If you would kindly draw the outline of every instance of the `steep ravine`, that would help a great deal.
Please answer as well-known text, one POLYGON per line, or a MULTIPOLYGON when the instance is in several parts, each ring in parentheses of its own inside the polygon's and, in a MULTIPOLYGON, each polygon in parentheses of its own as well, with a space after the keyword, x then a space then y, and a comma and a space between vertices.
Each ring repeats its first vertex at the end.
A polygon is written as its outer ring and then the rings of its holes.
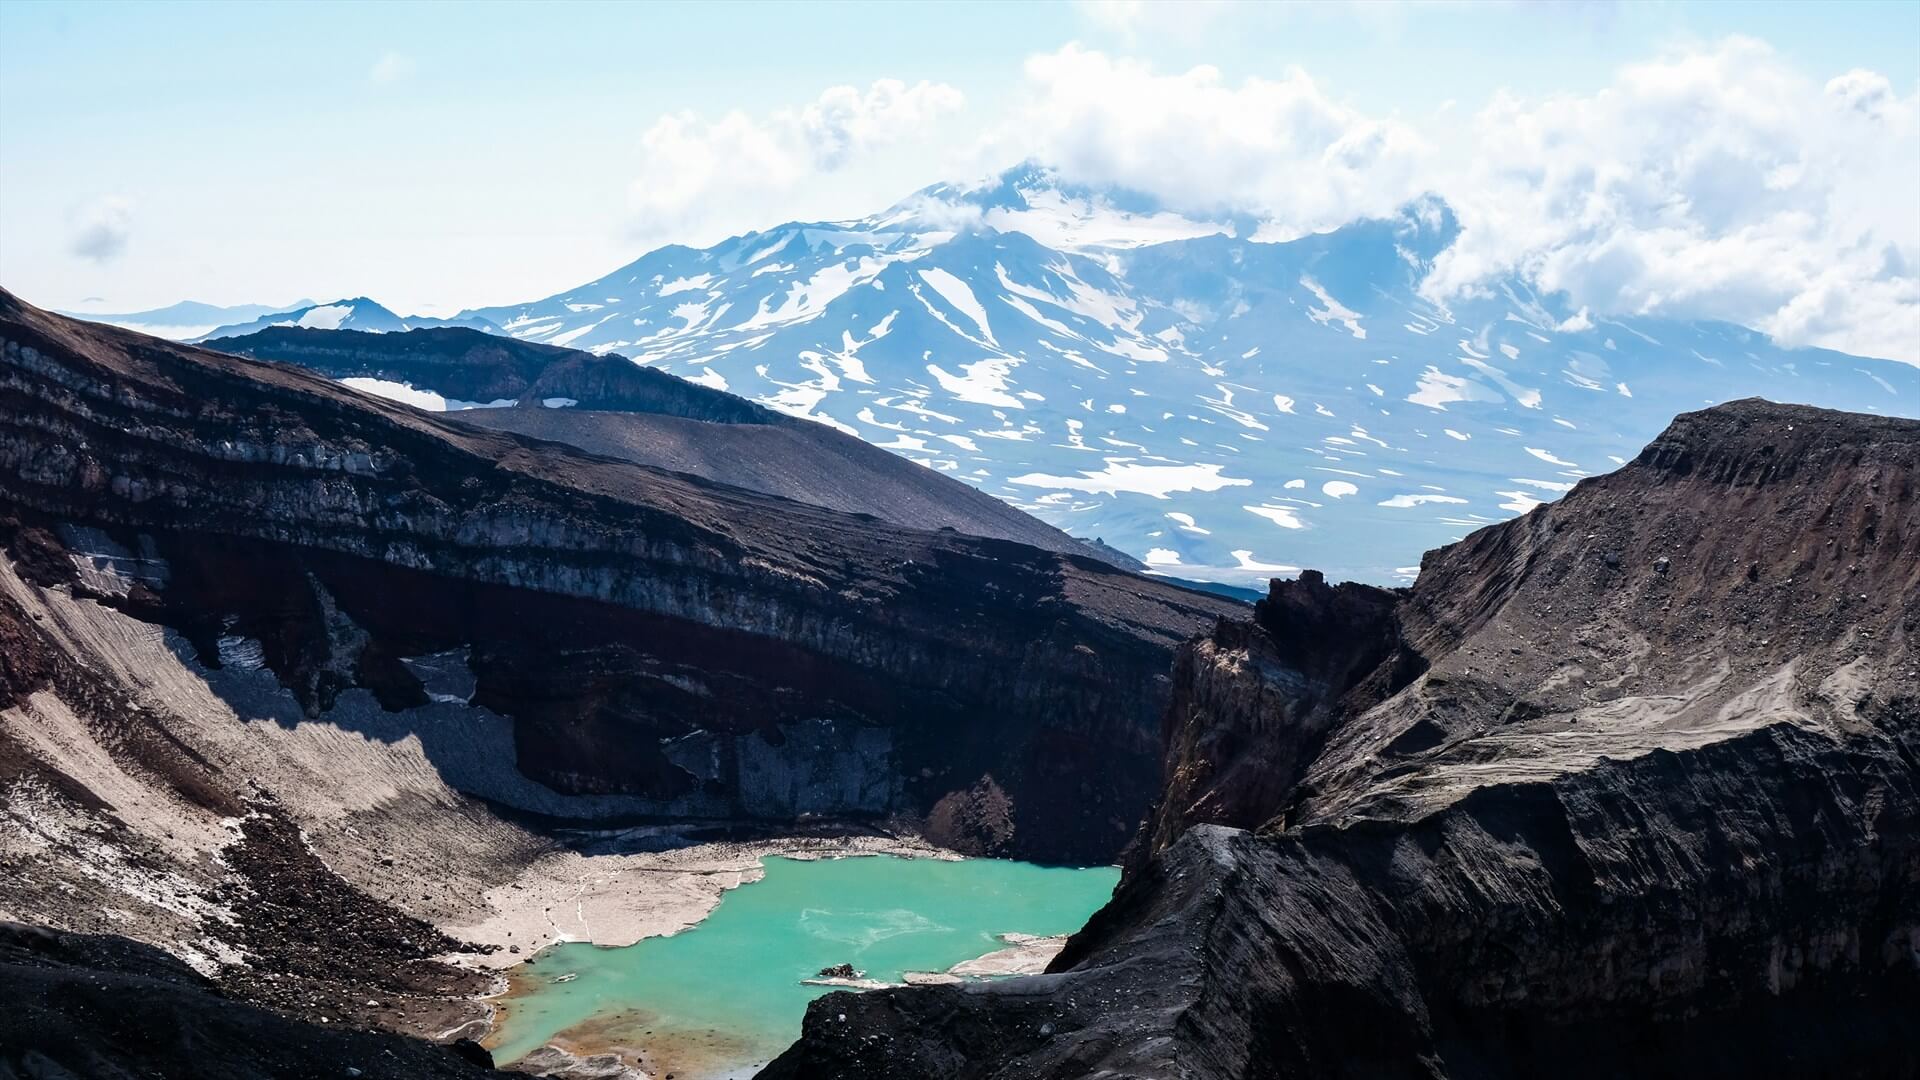
POLYGON ((1396 593, 1315 581, 1277 582, 1250 622, 1231 622, 1182 649, 1168 719, 1167 789, 1112 901, 1042 977, 989 986, 920 988, 824 998, 809 1012, 804 1038, 762 1075, 772 1078, 1025 1078, 1099 1075, 1155 1078, 1916 1075, 1910 1023, 1920 1005, 1920 423, 1745 401, 1683 416, 1626 468, 1582 483, 1563 500, 1429 554, 1414 588, 1396 593))

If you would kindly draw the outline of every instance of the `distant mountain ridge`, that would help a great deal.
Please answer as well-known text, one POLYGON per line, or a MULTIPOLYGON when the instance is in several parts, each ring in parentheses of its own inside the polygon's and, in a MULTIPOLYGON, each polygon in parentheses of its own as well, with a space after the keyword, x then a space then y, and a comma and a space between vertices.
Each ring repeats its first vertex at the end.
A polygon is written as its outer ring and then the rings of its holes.
POLYGON ((199 337, 223 325, 252 320, 268 315, 312 306, 315 301, 303 299, 284 306, 251 304, 223 306, 185 300, 165 307, 125 313, 59 312, 70 317, 117 326, 175 340, 199 337))
POLYGON ((1594 316, 1516 280, 1444 306, 1420 296, 1417 285, 1459 229, 1445 203, 1425 198, 1388 218, 1274 243, 1250 219, 1181 216, 1142 194, 1072 185, 1030 164, 975 186, 937 185, 867 219, 782 225, 701 249, 665 246, 595 281, 541 301, 466 311, 519 338, 618 354, 822 423, 966 481, 1083 538, 1097 535, 1169 574, 1245 583, 1312 564, 1341 579, 1409 581, 1422 552, 1555 497, 1579 479, 1626 461, 1677 413, 1748 395, 1896 415, 1920 410, 1920 369, 1818 349, 1782 349, 1757 332, 1722 323, 1594 316))
POLYGON ((1142 565, 1122 553, 1078 540, 1000 500, 837 431, 615 356, 602 356, 454 327, 385 334, 277 326, 212 343, 223 351, 305 367, 361 390, 494 430, 511 431, 827 508, 908 526, 1010 540, 1135 570, 1142 565))
POLYGON ((403 317, 365 296, 322 304, 312 304, 291 310, 266 313, 252 319, 219 326, 193 339, 197 343, 255 333, 273 327, 289 326, 310 329, 333 330, 354 330, 372 333, 398 332, 418 328, 466 327, 470 329, 497 332, 497 328, 487 321, 467 316, 457 316, 451 319, 420 316, 403 317))

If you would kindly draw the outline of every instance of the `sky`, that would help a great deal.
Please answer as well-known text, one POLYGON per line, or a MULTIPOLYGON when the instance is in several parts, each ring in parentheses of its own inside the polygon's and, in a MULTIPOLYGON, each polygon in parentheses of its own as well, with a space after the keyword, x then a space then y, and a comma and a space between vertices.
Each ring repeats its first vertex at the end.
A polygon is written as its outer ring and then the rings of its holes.
POLYGON ((1442 297, 1518 271, 1601 311, 1731 319, 1783 340, 1920 361, 1920 3, 1382 3, 730 4, 174 4, 9 0, 0 6, 0 284, 39 304, 68 310, 133 311, 188 299, 232 305, 369 295, 399 312, 430 314, 537 299, 595 278, 663 243, 701 244, 790 220, 861 217, 934 182, 978 178, 1028 158, 1077 181, 1139 188, 1176 208, 1254 214, 1274 239, 1337 227, 1433 191, 1455 206, 1464 232, 1427 284, 1442 297))

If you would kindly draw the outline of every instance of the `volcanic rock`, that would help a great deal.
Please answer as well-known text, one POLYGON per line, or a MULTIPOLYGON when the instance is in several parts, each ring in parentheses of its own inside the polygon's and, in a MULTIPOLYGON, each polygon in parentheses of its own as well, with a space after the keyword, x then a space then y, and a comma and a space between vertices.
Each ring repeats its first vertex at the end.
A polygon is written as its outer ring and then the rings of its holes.
POLYGON ((1181 651, 1168 718, 1167 788, 1114 897, 1039 978, 825 996, 809 1010, 802 1039, 763 1073, 766 1078, 1389 1077, 1916 1075, 1910 1028, 1920 997, 1920 423, 1744 400, 1681 417, 1624 469, 1582 482, 1562 500, 1428 554, 1410 591, 1278 581, 1251 621, 1229 621, 1181 651))

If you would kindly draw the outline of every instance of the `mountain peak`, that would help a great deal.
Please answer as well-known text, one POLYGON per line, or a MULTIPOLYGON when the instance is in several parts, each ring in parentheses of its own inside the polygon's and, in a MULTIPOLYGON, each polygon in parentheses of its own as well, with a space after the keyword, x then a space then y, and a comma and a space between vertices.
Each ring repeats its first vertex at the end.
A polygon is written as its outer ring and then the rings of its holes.
POLYGON ((877 220, 911 219, 947 227, 971 221, 1002 232, 1022 232, 1049 246, 1075 251, 1124 249, 1233 231, 1235 226, 1226 218, 1194 217, 1169 210, 1159 199, 1147 193, 1115 185, 1094 185, 1067 180, 1057 168, 1029 160, 973 183, 943 183, 924 188, 877 220))
POLYGON ((322 304, 312 304, 288 311, 272 313, 250 320, 221 326, 192 340, 202 342, 254 333, 272 326, 290 326, 312 329, 342 329, 376 333, 402 331, 409 328, 408 323, 386 307, 367 297, 361 296, 322 304))

